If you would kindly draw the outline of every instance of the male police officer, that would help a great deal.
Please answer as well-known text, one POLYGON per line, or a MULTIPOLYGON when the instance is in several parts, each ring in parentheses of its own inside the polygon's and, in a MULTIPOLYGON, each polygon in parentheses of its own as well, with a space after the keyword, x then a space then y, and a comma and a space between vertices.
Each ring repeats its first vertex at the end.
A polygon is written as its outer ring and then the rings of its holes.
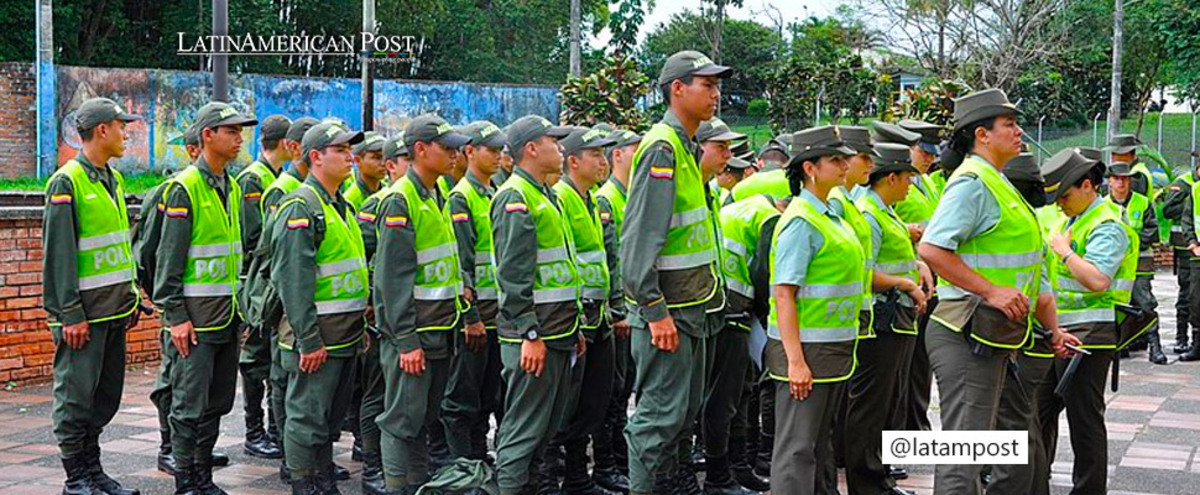
POLYGON ((506 132, 511 154, 518 165, 493 199, 490 214, 500 295, 498 328, 504 379, 506 383, 505 412, 497 437, 497 476, 502 495, 521 493, 530 486, 530 475, 538 466, 540 457, 566 415, 569 396, 571 362, 584 352, 584 337, 578 333, 580 315, 579 282, 566 221, 556 196, 547 184, 547 177, 562 170, 562 156, 557 139, 567 134, 567 129, 554 126, 541 116, 528 115, 512 123, 506 132))
POLYGON ((625 229, 621 241, 622 272, 627 295, 635 302, 638 314, 632 320, 633 331, 632 352, 638 372, 638 406, 625 431, 628 442, 632 493, 664 493, 689 473, 678 465, 678 450, 689 435, 701 402, 707 364, 705 342, 708 331, 706 307, 719 290, 719 278, 713 267, 718 248, 706 192, 698 162, 698 146, 693 136, 702 121, 712 118, 719 96, 719 78, 728 76, 733 70, 717 65, 698 51, 681 51, 668 58, 657 81, 669 105, 668 113, 644 137, 633 162, 625 229))
POLYGON ((618 249, 606 250, 611 275, 609 308, 612 320, 615 339, 615 357, 613 394, 602 429, 593 436, 593 477, 599 486, 610 490, 628 492, 628 447, 625 441, 624 430, 627 420, 628 401, 632 393, 634 378, 631 361, 629 326, 615 324, 627 320, 623 285, 620 281, 620 268, 619 245, 633 157, 642 137, 631 130, 615 130, 607 136, 614 142, 606 149, 606 157, 611 165, 611 175, 598 190, 596 199, 604 232, 606 245, 615 245, 618 249))
POLYGON ((375 312, 381 333, 380 359, 385 383, 385 411, 376 420, 382 431, 383 466, 387 490, 412 494, 426 481, 428 468, 427 439, 438 414, 450 369, 454 333, 459 327, 461 312, 461 272, 454 235, 437 182, 438 178, 450 172, 456 149, 470 141, 435 114, 418 116, 408 124, 404 135, 405 143, 413 160, 406 175, 390 187, 380 205, 376 220, 378 243, 376 249, 375 312))
MULTIPOLYGON (((263 224, 263 217, 260 205, 264 190, 272 184, 281 171, 284 164, 293 158, 284 142, 291 120, 281 115, 273 115, 266 118, 260 126, 261 153, 259 159, 248 166, 236 177, 242 192, 242 244, 247 253, 242 268, 243 284, 253 258, 253 251, 261 235, 263 224)), ((246 453, 252 456, 270 459, 282 459, 282 453, 277 445, 278 439, 264 431, 262 401, 267 391, 266 386, 270 368, 270 337, 259 321, 246 321, 243 347, 239 360, 239 368, 241 372, 246 426, 246 440, 243 448, 246 453)), ((269 414, 269 430, 277 435, 273 414, 269 414)))
POLYGON ((366 198, 379 191, 384 184, 387 174, 383 153, 386 137, 376 132, 372 131, 364 133, 364 140, 353 147, 353 153, 355 157, 356 170, 346 182, 346 187, 343 195, 356 210, 360 210, 366 198))
POLYGON ((499 343, 496 337, 496 316, 498 309, 498 299, 489 212, 491 199, 495 190, 492 178, 499 168, 502 150, 507 143, 506 137, 494 123, 479 120, 463 128, 472 142, 464 148, 469 170, 450 192, 448 205, 457 242, 459 260, 463 267, 465 293, 471 305, 463 312, 464 328, 457 340, 459 345, 442 406, 442 416, 450 452, 454 458, 487 459, 487 433, 489 429, 489 415, 499 413, 501 393, 499 343))
POLYGON ((92 98, 78 108, 76 126, 83 143, 82 151, 55 172, 47 185, 43 227, 45 254, 43 261, 44 300, 56 349, 54 359, 54 428, 67 478, 62 492, 69 495, 106 494, 137 495, 139 491, 126 489, 102 471, 98 436, 119 409, 123 386, 125 357, 125 331, 138 323, 139 296, 136 290, 134 258, 131 251, 128 213, 124 202, 124 178, 107 163, 124 155, 127 123, 141 120, 140 116, 126 113, 120 105, 106 98, 92 98))
POLYGON ((323 122, 307 130, 302 141, 302 151, 311 168, 302 186, 285 197, 271 226, 271 278, 283 306, 285 318, 278 331, 281 365, 289 373, 285 404, 288 419, 284 431, 286 459, 292 478, 294 494, 336 493, 332 446, 348 403, 354 377, 354 362, 362 342, 368 293, 365 255, 354 209, 339 195, 339 188, 351 172, 351 146, 362 141, 362 134, 335 122, 323 122))
POLYGON ((176 489, 177 494, 217 490, 212 482, 212 450, 219 434, 220 418, 232 409, 237 378, 238 340, 236 333, 239 324, 236 297, 242 254, 240 230, 241 190, 225 170, 241 150, 243 126, 258 124, 254 118, 242 115, 226 103, 212 102, 199 109, 195 125, 201 138, 201 154, 193 165, 177 174, 164 192, 166 217, 158 250, 159 270, 156 274, 154 300, 163 308, 165 321, 171 328, 171 341, 179 357, 171 369, 172 399, 171 420, 176 489))

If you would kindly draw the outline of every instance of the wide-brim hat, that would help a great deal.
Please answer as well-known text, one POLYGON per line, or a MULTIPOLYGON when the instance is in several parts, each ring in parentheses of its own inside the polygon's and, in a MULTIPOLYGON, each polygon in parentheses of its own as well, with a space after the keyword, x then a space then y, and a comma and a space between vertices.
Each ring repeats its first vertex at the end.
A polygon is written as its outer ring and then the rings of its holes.
POLYGON ((1005 92, 999 89, 993 88, 969 94, 954 100, 954 123, 953 132, 957 132, 961 129, 973 123, 990 118, 1003 115, 1020 115, 1020 111, 1015 105, 1009 101, 1005 92))
POLYGON ((1040 170, 1045 182, 1044 189, 1046 196, 1047 204, 1054 203, 1074 184, 1079 180, 1084 177, 1096 167, 1105 166, 1099 161, 1090 159, 1081 154, 1075 148, 1067 148, 1057 153, 1045 162, 1040 170))

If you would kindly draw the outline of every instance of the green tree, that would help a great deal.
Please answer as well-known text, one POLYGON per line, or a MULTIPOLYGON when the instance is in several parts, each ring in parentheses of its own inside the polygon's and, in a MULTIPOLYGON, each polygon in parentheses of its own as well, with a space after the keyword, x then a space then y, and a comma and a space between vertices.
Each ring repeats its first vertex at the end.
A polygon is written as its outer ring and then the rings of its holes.
POLYGON ((638 101, 650 91, 649 78, 638 70, 635 62, 628 58, 609 58, 600 71, 578 78, 569 78, 560 91, 561 114, 560 121, 567 124, 592 126, 601 123, 608 123, 617 127, 642 131, 649 127, 644 113, 637 106, 638 101))

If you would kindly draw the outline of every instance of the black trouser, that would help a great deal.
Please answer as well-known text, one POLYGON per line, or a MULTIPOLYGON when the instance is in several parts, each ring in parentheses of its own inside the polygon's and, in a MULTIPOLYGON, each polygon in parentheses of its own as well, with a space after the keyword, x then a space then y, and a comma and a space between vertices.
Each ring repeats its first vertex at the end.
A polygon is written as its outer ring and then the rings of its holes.
POLYGON ((614 361, 612 394, 602 427, 592 435, 593 446, 594 471, 614 471, 627 472, 628 447, 625 441, 624 432, 628 417, 628 406, 635 378, 632 363, 630 338, 621 338, 614 335, 611 340, 613 341, 614 361))
POLYGON ((927 307, 926 312, 918 317, 919 334, 913 350, 911 363, 907 369, 908 381, 900 386, 907 408, 903 413, 905 421, 902 430, 931 430, 931 425, 927 413, 929 406, 933 375, 924 336, 929 326, 929 319, 937 302, 936 297, 927 307))
POLYGON ((748 354, 749 332, 732 325, 726 325, 723 330, 713 338, 715 349, 712 367, 709 371, 701 417, 706 456, 713 458, 727 457, 730 436, 744 437, 746 426, 743 416, 742 421, 735 421, 745 385, 746 369, 752 365, 748 354))
POLYGON ((1176 338, 1177 342, 1188 343, 1188 329, 1191 322, 1190 317, 1192 315, 1190 301, 1194 299, 1191 295, 1192 286, 1191 253, 1186 250, 1174 249, 1173 253, 1174 257, 1174 268, 1179 288, 1178 295, 1175 305, 1177 321, 1176 338))
POLYGON ((919 336, 902 335, 889 331, 881 331, 875 338, 860 340, 857 349, 858 366, 848 385, 847 406, 844 417, 845 431, 845 453, 847 482, 850 493, 884 493, 895 487, 895 480, 890 476, 888 468, 882 461, 882 431, 890 429, 899 408, 890 407, 894 402, 900 382, 909 378, 903 371, 911 357, 919 336))
MULTIPOLYGON (((614 361, 614 339, 610 337, 589 342, 585 354, 577 360, 571 371, 571 381, 567 420, 563 423, 557 439, 565 448, 565 486, 571 487, 586 483, 588 462, 587 453, 588 442, 592 435, 600 431, 600 427, 607 413, 612 394, 614 361)), ((597 333, 603 333, 607 329, 602 327, 597 333)))
MULTIPOLYGON (((1200 329, 1200 291, 1200 260, 1193 258, 1187 260, 1188 266, 1188 274, 1189 282, 1186 288, 1188 307, 1186 314, 1188 323, 1192 329, 1200 329)), ((1177 339, 1180 331, 1184 332, 1186 341, 1186 325, 1180 324, 1180 330, 1177 331, 1177 339)), ((1181 286, 1181 298, 1184 293, 1184 288, 1181 286)), ((1184 317, 1180 314, 1180 318, 1184 317)))
POLYGON ((500 346, 496 330, 487 330, 486 343, 477 351, 466 346, 466 333, 459 331, 457 351, 453 359, 444 399, 441 401, 442 419, 450 452, 453 457, 482 460, 486 455, 486 436, 489 416, 498 410, 502 386, 501 378, 500 346))
POLYGON ((1070 426, 1070 440, 1074 454, 1074 464, 1072 472, 1073 493, 1088 494, 1106 494, 1108 453, 1107 434, 1104 416, 1106 408, 1104 390, 1114 351, 1091 349, 1092 355, 1084 357, 1062 398, 1052 393, 1070 361, 1056 359, 1048 379, 1041 384, 1038 393, 1039 420, 1042 426, 1049 462, 1053 462, 1057 437, 1059 415, 1065 408, 1070 426))

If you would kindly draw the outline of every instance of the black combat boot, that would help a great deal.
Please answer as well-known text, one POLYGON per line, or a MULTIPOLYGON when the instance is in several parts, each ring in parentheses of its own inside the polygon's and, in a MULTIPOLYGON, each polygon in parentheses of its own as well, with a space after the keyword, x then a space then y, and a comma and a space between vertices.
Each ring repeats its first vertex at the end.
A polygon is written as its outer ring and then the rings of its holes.
POLYGON ((82 455, 78 455, 70 458, 63 458, 62 463, 67 476, 62 492, 63 495, 103 495, 103 493, 92 481, 86 456, 82 455))
POLYGON ((1167 363, 1167 358, 1163 352, 1161 342, 1160 336, 1156 328, 1147 333, 1149 344, 1148 360, 1152 363, 1158 365, 1162 365, 1167 363))
POLYGON ((93 485, 106 495, 140 495, 140 491, 136 489, 128 489, 124 487, 105 473, 100 462, 100 448, 98 446, 90 448, 85 457, 88 463, 88 473, 93 485))

